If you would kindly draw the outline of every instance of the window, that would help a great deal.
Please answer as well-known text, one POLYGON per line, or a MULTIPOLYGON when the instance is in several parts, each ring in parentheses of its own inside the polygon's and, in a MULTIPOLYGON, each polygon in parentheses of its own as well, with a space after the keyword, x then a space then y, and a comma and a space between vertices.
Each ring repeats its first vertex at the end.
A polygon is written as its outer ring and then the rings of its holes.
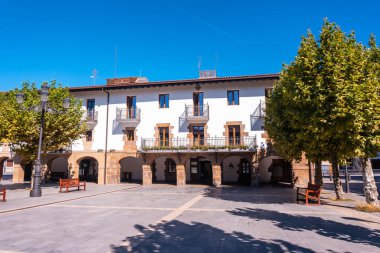
POLYGON ((240 126, 236 125, 230 125, 232 126, 228 126, 229 144, 234 146, 236 145, 240 145, 240 126))
POLYGON ((169 108, 169 94, 160 94, 159 97, 159 107, 162 108, 169 108))
POLYGON ((126 115, 127 119, 135 119, 136 117, 136 96, 127 96, 127 113, 126 115))
POLYGON ((193 126, 193 144, 196 145, 204 145, 204 126, 193 126))
POLYGON ((93 120, 95 119, 95 99, 87 99, 86 109, 87 111, 87 115, 88 119, 93 120))
POLYGON ((159 127, 159 138, 160 146, 165 146, 165 147, 169 146, 169 127, 159 127))
POLYGON ((237 90, 229 90, 228 89, 227 94, 228 105, 239 105, 239 91, 237 90))
POLYGON ((134 130, 130 129, 126 129, 126 134, 128 142, 129 141, 134 141, 134 130))
POLYGON ((86 134, 86 140, 87 142, 91 142, 93 140, 92 131, 93 130, 89 130, 88 132, 87 130, 85 136, 86 134))
POLYGON ((167 159, 165 162, 166 170, 169 173, 176 173, 176 166, 175 162, 171 159, 167 159))

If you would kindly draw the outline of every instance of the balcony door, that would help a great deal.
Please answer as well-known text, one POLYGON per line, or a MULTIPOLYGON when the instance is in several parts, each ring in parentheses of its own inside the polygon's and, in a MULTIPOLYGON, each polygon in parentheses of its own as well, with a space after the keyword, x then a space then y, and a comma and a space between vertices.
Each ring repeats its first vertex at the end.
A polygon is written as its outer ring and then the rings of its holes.
POLYGON ((203 99, 204 97, 203 92, 194 92, 193 95, 193 112, 194 116, 203 116, 203 103, 204 103, 203 99))
POLYGON ((86 107, 87 113, 87 117, 90 119, 94 119, 95 105, 95 99, 87 99, 87 103, 86 107))
POLYGON ((159 146, 161 146, 168 147, 169 145, 169 127, 159 127, 159 146))
POLYGON ((229 145, 233 146, 240 145, 241 141, 240 125, 231 125, 229 126, 228 127, 228 141, 229 145))
POLYGON ((127 110, 126 115, 127 119, 132 119, 136 118, 136 96, 127 96, 127 110))
POLYGON ((193 145, 197 146, 200 145, 204 145, 204 126, 193 126, 193 145))

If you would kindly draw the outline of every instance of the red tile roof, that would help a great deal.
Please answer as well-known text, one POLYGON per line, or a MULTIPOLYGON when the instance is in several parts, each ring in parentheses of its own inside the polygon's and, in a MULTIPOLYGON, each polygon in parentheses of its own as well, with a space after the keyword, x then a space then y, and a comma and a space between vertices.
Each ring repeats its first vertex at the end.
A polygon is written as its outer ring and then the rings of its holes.
POLYGON ((280 74, 262 74, 258 75, 233 76, 221 77, 198 79, 171 80, 165 81, 158 81, 138 83, 134 82, 136 77, 107 79, 107 85, 80 86, 76 87, 71 87, 68 89, 72 92, 99 90, 127 89, 132 88, 144 88, 166 86, 170 86, 181 85, 207 83, 226 81, 236 81, 253 80, 274 79, 278 79, 280 74), (123 79, 128 80, 128 82, 119 82, 123 79))

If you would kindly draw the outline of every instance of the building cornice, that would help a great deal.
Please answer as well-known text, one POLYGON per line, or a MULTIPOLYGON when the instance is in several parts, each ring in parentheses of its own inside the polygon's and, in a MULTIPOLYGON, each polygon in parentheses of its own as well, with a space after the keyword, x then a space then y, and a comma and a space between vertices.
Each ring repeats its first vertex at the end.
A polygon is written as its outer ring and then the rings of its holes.
POLYGON ((159 81, 140 83, 122 83, 103 85, 86 86, 76 87, 69 87, 70 92, 96 91, 103 90, 133 89, 140 88, 165 87, 172 86, 191 85, 212 83, 223 82, 249 81, 251 81, 277 79, 279 78, 279 74, 261 74, 259 75, 233 76, 225 77, 220 77, 200 79, 171 80, 167 81, 159 81))

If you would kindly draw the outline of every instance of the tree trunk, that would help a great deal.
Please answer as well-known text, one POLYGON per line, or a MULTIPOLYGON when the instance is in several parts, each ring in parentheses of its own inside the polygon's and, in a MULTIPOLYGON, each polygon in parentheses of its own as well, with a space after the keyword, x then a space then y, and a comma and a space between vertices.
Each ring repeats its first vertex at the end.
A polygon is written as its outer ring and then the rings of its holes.
POLYGON ((338 162, 337 158, 335 154, 333 154, 332 157, 332 168, 334 185, 335 189, 336 197, 337 200, 343 199, 343 194, 344 196, 343 190, 342 183, 339 177, 339 173, 338 162))
POLYGON ((322 168, 322 162, 318 160, 315 163, 315 183, 318 185, 322 185, 323 187, 323 183, 322 168))
POLYGON ((367 203, 375 206, 379 207, 379 203, 378 199, 379 195, 377 189, 375 180, 370 159, 367 157, 363 158, 360 158, 362 175, 363 179, 363 188, 366 200, 367 203))

